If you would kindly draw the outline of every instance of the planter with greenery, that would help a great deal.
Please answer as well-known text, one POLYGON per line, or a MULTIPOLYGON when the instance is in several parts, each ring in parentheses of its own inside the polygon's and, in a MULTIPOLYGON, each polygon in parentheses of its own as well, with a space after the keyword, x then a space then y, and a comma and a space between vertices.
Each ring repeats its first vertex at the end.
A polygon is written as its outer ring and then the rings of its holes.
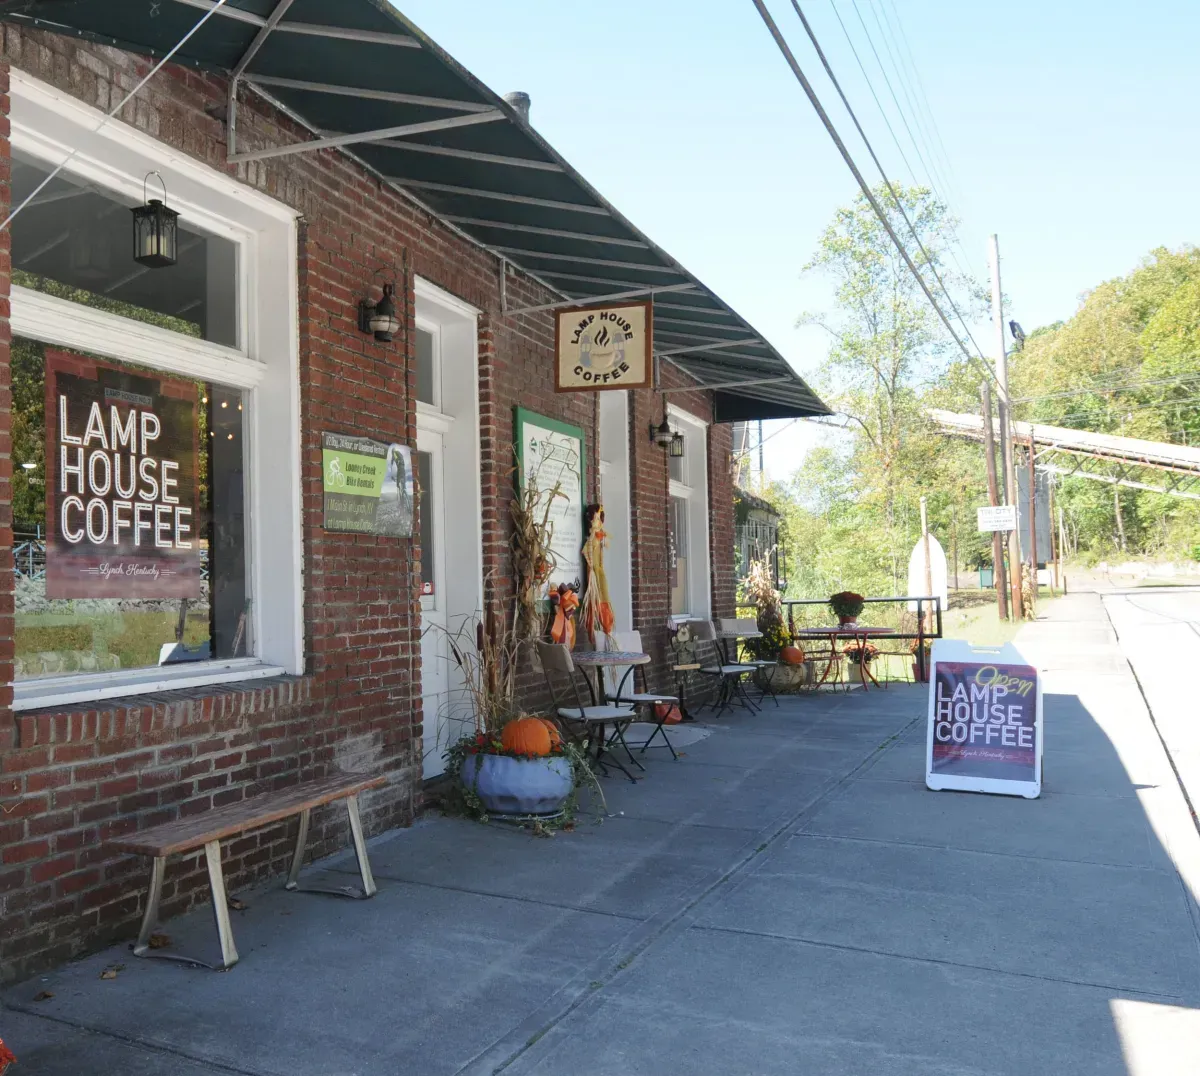
POLYGON ((534 660, 532 642, 541 635, 543 614, 540 607, 545 584, 554 563, 549 505, 562 493, 558 485, 546 491, 529 481, 509 505, 513 526, 511 549, 515 588, 510 608, 506 610, 496 596, 494 577, 487 579, 484 616, 444 635, 473 711, 474 730, 449 746, 445 754, 448 772, 459 777, 456 784, 443 801, 443 807, 486 821, 490 818, 529 819, 540 833, 546 828, 546 818, 566 823, 573 819, 578 789, 585 784, 594 789, 603 805, 603 795, 582 749, 563 735, 554 721, 522 712, 517 698, 517 676, 523 665, 534 660))
POLYGON ((861 613, 865 603, 863 596, 855 592, 849 591, 843 591, 830 596, 828 603, 842 626, 853 626, 861 613))
POLYGON ((773 584, 769 560, 764 558, 751 562, 748 574, 743 583, 745 602, 755 605, 757 629, 761 634, 761 638, 746 641, 746 647, 757 660, 778 661, 784 648, 791 644, 791 639, 784 620, 780 594, 773 584))

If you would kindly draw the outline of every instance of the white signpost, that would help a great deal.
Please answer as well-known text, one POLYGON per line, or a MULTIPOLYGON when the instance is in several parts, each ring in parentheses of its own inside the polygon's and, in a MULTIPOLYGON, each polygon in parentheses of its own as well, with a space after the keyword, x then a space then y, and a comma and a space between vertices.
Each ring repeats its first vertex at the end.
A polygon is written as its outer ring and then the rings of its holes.
POLYGON ((1014 644, 994 648, 974 647, 964 641, 936 639, 932 648, 926 758, 926 786, 934 790, 961 790, 1037 798, 1041 791, 1043 739, 1042 683, 1036 669, 1028 664, 1014 644))
POLYGON ((977 529, 981 532, 1004 531, 1011 531, 1016 529, 1016 507, 1012 504, 977 508, 977 529))

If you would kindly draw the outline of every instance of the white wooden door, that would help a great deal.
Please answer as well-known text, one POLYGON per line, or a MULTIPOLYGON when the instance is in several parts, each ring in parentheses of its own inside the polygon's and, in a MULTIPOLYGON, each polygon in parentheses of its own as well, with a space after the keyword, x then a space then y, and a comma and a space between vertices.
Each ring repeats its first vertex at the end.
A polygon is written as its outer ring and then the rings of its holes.
POLYGON ((420 542, 422 571, 421 630, 424 778, 440 775, 445 769, 444 753, 449 745, 449 649, 446 634, 448 624, 445 573, 445 517, 443 437, 441 433, 420 428, 417 439, 416 469, 420 492, 420 542))

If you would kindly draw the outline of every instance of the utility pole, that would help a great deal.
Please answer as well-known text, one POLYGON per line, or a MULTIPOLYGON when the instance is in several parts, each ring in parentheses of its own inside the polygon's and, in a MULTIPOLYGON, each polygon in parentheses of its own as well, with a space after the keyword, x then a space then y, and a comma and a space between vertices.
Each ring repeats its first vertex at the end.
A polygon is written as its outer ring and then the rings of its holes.
POLYGON ((1038 565, 1036 523, 1036 502, 1037 498, 1034 439, 1031 432, 1028 444, 1028 480, 1029 484, 1028 499, 1029 531, 1029 557, 1031 580, 1031 593, 1035 604, 1039 593, 1038 586, 1038 565))
MULTIPOLYGON (((1012 415, 1008 400, 1008 371, 1003 316, 998 238, 994 233, 990 238, 989 249, 992 290, 992 313, 996 337, 996 372, 1000 393, 998 404, 1003 473, 1004 503, 1016 506, 1016 477, 1011 430, 1012 415)), ((1013 529, 1008 538, 1012 617, 1019 621, 1023 616, 1020 564, 1019 529, 1013 529)))
MULTIPOLYGON (((990 384, 985 380, 981 386, 985 444, 985 460, 987 472, 989 503, 993 508, 999 504, 992 414, 990 384)), ((1008 591, 1001 532, 993 531, 993 540, 994 582, 997 595, 999 618, 1003 620, 1008 620, 1008 591)))
POLYGON ((954 589, 956 593, 959 588, 958 563, 957 526, 957 516, 956 509, 952 508, 952 556, 954 567, 954 589))
MULTIPOLYGON (((933 591, 932 582, 932 572, 927 514, 927 498, 923 495, 920 499, 920 512, 924 566, 924 597, 932 596, 933 591)), ((923 616, 932 617, 933 609, 929 608, 923 616)))
POLYGON ((1054 589, 1059 589, 1061 576, 1059 559, 1061 550, 1056 536, 1055 519, 1055 480, 1053 472, 1048 472, 1048 529, 1050 536, 1051 547, 1050 552, 1050 561, 1052 568, 1052 585, 1054 589))

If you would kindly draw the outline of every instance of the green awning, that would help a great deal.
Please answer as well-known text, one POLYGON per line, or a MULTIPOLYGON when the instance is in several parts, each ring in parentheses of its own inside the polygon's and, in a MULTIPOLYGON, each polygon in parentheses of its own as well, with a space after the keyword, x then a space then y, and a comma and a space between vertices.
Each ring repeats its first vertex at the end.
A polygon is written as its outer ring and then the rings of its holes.
MULTIPOLYGON (((657 353, 707 386, 724 386, 715 394, 718 421, 826 415, 829 410, 770 344, 712 292, 609 205, 506 101, 486 87, 383 0, 230 0, 176 53, 176 61, 240 77, 240 81, 286 110, 320 140, 332 139, 379 175, 478 242, 572 301, 652 290, 655 303, 654 337, 657 353)), ((0 0, 0 18, 80 36, 128 50, 160 56, 174 47, 214 5, 213 0, 0 0)), ((287 148, 234 143, 231 160, 274 157, 287 148)))

